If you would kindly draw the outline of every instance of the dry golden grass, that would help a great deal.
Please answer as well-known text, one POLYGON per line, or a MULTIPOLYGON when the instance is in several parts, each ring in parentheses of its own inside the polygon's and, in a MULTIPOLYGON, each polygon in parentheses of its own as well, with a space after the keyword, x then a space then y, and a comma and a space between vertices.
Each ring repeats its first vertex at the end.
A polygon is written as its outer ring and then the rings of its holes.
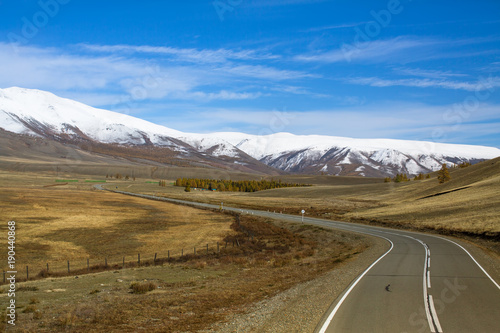
MULTIPOLYGON (((0 196, 0 221, 4 221, 0 227, 0 232, 6 232, 7 221, 16 220, 16 257, 18 267, 30 266, 35 274, 48 263, 53 269, 65 267, 67 259, 72 263, 72 268, 85 268, 87 258, 91 258, 91 263, 102 262, 106 256, 111 264, 113 260, 121 262, 123 256, 132 261, 140 253, 145 258, 152 259, 155 252, 166 257, 168 249, 177 254, 184 248, 202 247, 208 244, 212 246, 231 230, 232 217, 183 206, 131 197, 95 190, 88 183, 45 188, 39 185, 1 187, 0 196)), ((6 264, 6 256, 2 253, 1 261, 6 264)))
POLYGON ((105 331, 116 332, 134 332, 140 329, 150 332, 190 332, 206 329, 216 322, 223 321, 228 315, 245 311, 250 304, 274 295, 299 283, 308 281, 354 257, 368 246, 365 237, 327 230, 312 226, 282 223, 272 224, 263 219, 246 216, 241 218, 241 225, 256 235, 253 242, 245 234, 240 232, 237 224, 233 223, 234 230, 225 237, 231 239, 235 237, 239 239, 240 247, 230 247, 219 255, 212 254, 193 257, 184 263, 171 264, 166 266, 146 267, 84 275, 77 279, 70 277, 32 281, 19 285, 17 301, 18 307, 18 326, 27 331, 46 332, 62 331, 91 332, 105 331))
POLYGON ((483 236, 487 238, 496 238, 500 233, 500 157, 463 169, 451 169, 452 180, 444 184, 439 184, 434 175, 429 179, 399 183, 365 183, 355 182, 351 179, 335 180, 339 185, 318 185, 310 187, 277 189, 252 193, 246 193, 197 191, 185 193, 182 188, 171 186, 163 188, 146 184, 135 184, 126 190, 135 192, 162 195, 183 199, 217 204, 223 202, 229 206, 260 209, 293 214, 298 214, 301 209, 305 209, 307 215, 349 221, 377 223, 399 227, 430 230, 434 230, 444 233, 459 233, 483 236))

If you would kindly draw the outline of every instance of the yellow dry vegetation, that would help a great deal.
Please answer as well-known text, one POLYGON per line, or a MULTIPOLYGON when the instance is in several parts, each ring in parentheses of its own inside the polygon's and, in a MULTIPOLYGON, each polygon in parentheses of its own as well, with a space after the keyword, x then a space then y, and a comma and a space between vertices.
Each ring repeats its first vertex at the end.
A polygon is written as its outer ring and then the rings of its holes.
POLYGON ((232 217, 194 208, 121 195, 92 189, 91 185, 70 185, 46 188, 34 184, 27 186, 2 186, 0 193, 0 222, 0 232, 5 233, 7 229, 7 221, 16 220, 16 258, 18 267, 31 266, 43 267, 47 262, 53 265, 64 265, 68 259, 83 268, 87 258, 93 259, 92 263, 101 262, 105 257, 119 261, 125 255, 130 261, 140 253, 145 258, 151 259, 155 252, 166 257, 168 251, 179 252, 184 248, 202 247, 209 243, 212 247, 230 232, 230 226, 233 221, 232 217))
POLYGON ((341 185, 330 185, 334 180, 308 187, 276 189, 251 193, 198 191, 184 192, 182 188, 173 186, 161 187, 136 184, 126 190, 216 204, 223 202, 229 206, 260 209, 286 213, 297 214, 304 208, 306 215, 347 221, 381 223, 388 225, 411 227, 417 229, 437 230, 444 233, 455 232, 493 237, 500 234, 500 157, 465 168, 454 168, 450 169, 451 181, 439 185, 435 174, 431 174, 431 178, 398 183, 362 183, 349 178, 336 180, 341 185))

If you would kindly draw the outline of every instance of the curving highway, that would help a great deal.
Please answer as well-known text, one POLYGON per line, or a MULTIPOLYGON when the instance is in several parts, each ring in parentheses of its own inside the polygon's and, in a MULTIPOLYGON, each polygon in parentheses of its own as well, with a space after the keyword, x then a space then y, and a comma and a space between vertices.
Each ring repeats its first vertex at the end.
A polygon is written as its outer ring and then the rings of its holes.
MULTIPOLYGON (((305 217, 303 223, 371 235, 385 239, 390 243, 390 249, 379 258, 354 281, 334 303, 318 325, 316 331, 322 333, 345 332, 468 332, 500 332, 500 286, 462 246, 450 240, 437 236, 377 227, 305 217)), ((224 207, 226 210, 302 223, 302 218, 298 216, 254 210, 224 207)), ((113 192, 150 199, 207 208, 218 209, 219 206, 167 198, 163 198, 120 191, 113 192)), ((95 186, 99 189, 105 189, 100 185, 95 186)))

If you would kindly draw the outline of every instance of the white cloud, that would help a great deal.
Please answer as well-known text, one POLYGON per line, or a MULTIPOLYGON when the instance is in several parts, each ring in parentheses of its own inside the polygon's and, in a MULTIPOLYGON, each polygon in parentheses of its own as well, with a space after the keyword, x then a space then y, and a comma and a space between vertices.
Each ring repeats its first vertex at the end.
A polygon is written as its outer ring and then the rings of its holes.
POLYGON ((266 60, 279 59, 280 56, 258 51, 259 50, 246 50, 236 51, 225 49, 218 49, 214 50, 206 49, 201 50, 190 48, 179 48, 160 46, 138 45, 105 45, 79 44, 78 46, 84 50, 96 52, 117 54, 118 53, 144 53, 161 55, 174 56, 177 60, 198 63, 223 63, 229 60, 266 60))
MULTIPOLYGON (((499 123, 498 116, 500 109, 500 105, 494 104, 480 104, 477 109, 467 111, 454 105, 434 106, 421 103, 389 102, 378 105, 372 105, 308 111, 307 112, 283 109, 279 110, 246 109, 240 108, 210 108, 188 107, 189 111, 185 113, 186 118, 180 119, 172 115, 153 119, 157 122, 182 131, 203 133, 221 131, 237 131, 252 134, 268 134, 278 132, 289 132, 297 134, 317 134, 361 138, 386 138, 437 141, 464 142, 464 136, 459 133, 466 131, 472 140, 484 134, 493 133, 498 133, 500 129, 490 125, 499 123), (443 133, 437 137, 435 133, 443 133)), ((173 107, 163 107, 167 109, 173 107)))
POLYGON ((497 87, 500 87, 500 77, 491 77, 482 79, 476 82, 460 82, 441 79, 385 79, 374 77, 358 77, 345 80, 351 84, 366 85, 376 87, 380 87, 403 86, 425 88, 442 88, 455 90, 476 91, 490 90, 497 87))
POLYGON ((436 43, 435 41, 405 37, 397 37, 389 40, 377 40, 361 42, 354 42, 340 45, 337 49, 326 51, 321 51, 295 56, 294 59, 298 61, 309 62, 334 63, 338 62, 361 61, 386 62, 388 59, 393 60, 397 57, 405 56, 409 52, 413 52, 417 49, 421 51, 423 47, 429 46, 436 43))
MULTIPOLYGON (((129 104, 148 99, 195 99, 202 101, 255 99, 263 96, 260 85, 255 85, 251 91, 241 91, 241 87, 235 91, 225 88, 233 82, 245 80, 270 81, 285 80, 308 77, 304 72, 281 70, 267 66, 235 65, 228 63, 202 66, 198 64, 193 66, 165 64, 158 60, 144 60, 131 57, 114 55, 76 54, 57 48, 46 48, 18 45, 15 50, 8 44, 0 43, 0 62, 7 65, 0 67, 0 87, 16 86, 46 90, 65 96, 80 96, 82 101, 95 106, 129 104), (208 86, 210 91, 205 91, 208 86)), ((245 55, 235 55, 244 59, 245 55)))
POLYGON ((409 75, 413 76, 430 78, 437 79, 442 79, 452 77, 466 77, 469 75, 458 73, 453 73, 450 71, 444 71, 428 69, 412 68, 393 68, 394 72, 398 74, 405 75, 409 75))
POLYGON ((234 75, 238 77, 243 77, 261 79, 272 80, 276 81, 291 80, 305 78, 314 78, 319 76, 300 71, 288 70, 283 70, 271 67, 260 65, 227 65, 227 66, 216 68, 215 70, 221 73, 230 74, 234 75))

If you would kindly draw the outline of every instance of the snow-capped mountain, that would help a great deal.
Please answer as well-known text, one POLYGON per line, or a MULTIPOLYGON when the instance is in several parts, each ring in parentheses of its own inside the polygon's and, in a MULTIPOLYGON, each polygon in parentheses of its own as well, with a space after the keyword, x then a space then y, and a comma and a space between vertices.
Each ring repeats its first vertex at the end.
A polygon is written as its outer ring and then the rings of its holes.
POLYGON ((263 136, 257 136, 238 133, 214 133, 209 135, 212 138, 223 138, 241 150, 266 164, 285 171, 304 173, 319 173, 339 175, 347 174, 369 176, 395 175, 397 173, 406 173, 412 175, 434 171, 440 169, 443 163, 450 165, 466 162, 473 163, 500 156, 500 149, 490 147, 466 145, 448 144, 418 141, 383 139, 357 139, 341 137, 311 135, 303 136, 286 133, 279 133, 263 136))
MULTIPOLYGON (((380 139, 357 139, 319 135, 300 136, 287 133, 279 133, 263 136, 251 135, 240 133, 219 133, 203 134, 185 133, 130 116, 110 111, 94 108, 75 101, 59 97, 44 91, 19 88, 0 89, 0 128, 10 132, 38 136, 73 144, 80 141, 151 149, 156 148, 167 149, 175 158, 199 162, 205 165, 265 173, 272 173, 278 170, 297 173, 320 173, 336 175, 386 176, 398 173, 418 174, 440 169, 442 163, 453 164, 463 162, 475 162, 500 156, 500 149, 489 147, 433 143, 429 142, 380 139)), ((157 154, 165 154, 164 149, 157 154)))
POLYGON ((130 116, 110 111, 94 108, 72 100, 59 97, 51 93, 43 91, 13 87, 6 89, 0 89, 0 128, 10 132, 41 137, 72 145, 89 147, 89 151, 111 154, 118 150, 116 145, 133 148, 119 153, 120 158, 129 153, 131 158, 152 160, 163 163, 170 163, 174 165, 217 168, 268 174, 276 174, 279 170, 266 166, 224 140, 205 138, 192 134, 190 144, 178 139, 178 137, 185 137, 185 133, 130 116))

